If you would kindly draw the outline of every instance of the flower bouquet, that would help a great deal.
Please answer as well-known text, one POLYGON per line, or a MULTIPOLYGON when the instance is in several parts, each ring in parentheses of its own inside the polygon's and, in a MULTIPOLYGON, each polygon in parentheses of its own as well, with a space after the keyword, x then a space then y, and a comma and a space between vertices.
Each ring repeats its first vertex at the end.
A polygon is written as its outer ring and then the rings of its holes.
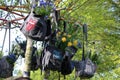
POLYGON ((73 46, 77 48, 77 47, 79 43, 79 41, 74 39, 72 36, 73 35, 67 34, 68 33, 58 31, 56 35, 56 41, 55 46, 62 50, 63 51, 65 51, 66 48, 69 47, 73 46))
POLYGON ((53 6, 52 3, 49 3, 44 1, 40 1, 40 2, 39 6, 37 6, 35 7, 33 13, 34 11, 35 15, 39 15, 43 16, 48 15, 50 14, 53 6))

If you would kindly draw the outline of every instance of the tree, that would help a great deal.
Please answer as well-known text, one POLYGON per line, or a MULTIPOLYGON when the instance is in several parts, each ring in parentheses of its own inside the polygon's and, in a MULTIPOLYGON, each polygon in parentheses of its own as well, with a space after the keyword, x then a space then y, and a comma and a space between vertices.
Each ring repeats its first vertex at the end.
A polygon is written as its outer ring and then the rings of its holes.
POLYGON ((32 51, 32 47, 33 43, 32 39, 31 39, 27 37, 27 42, 25 56, 25 64, 23 77, 30 77, 30 71, 31 69, 30 70, 31 63, 31 59, 32 51))
MULTIPOLYGON (((119 67, 120 63, 119 65, 120 58, 119 57, 120 48, 119 50, 120 44, 119 46, 120 42, 120 22, 119 24, 120 18, 120 13, 119 15, 120 9, 120 1, 118 0, 73 0, 64 0, 60 2, 58 3, 60 4, 56 3, 57 7, 64 8, 65 6, 65 10, 61 10, 61 17, 65 19, 63 20, 66 20, 68 24, 67 23, 67 28, 69 33, 72 33, 71 28, 72 30, 76 23, 77 24, 79 25, 78 30, 78 32, 75 37, 76 37, 82 40, 82 35, 80 27, 82 27, 83 22, 88 24, 88 38, 89 44, 88 49, 91 49, 92 51, 92 55, 96 54, 98 56, 94 58, 97 58, 96 62, 98 65, 98 72, 97 70, 98 75, 96 75, 93 79, 93 80, 97 78, 108 79, 110 77, 114 79, 118 79, 120 70, 119 67)), ((74 58, 78 60, 80 60, 81 56, 81 51, 80 49, 74 58)), ((16 6, 19 10, 18 12, 26 12, 29 7, 25 8, 21 11, 20 10, 19 7, 16 6)), ((29 0, 25 0, 25 6, 27 3, 28 7, 30 2, 29 0)), ((2 0, 0 0, 3 6, 4 1, 2 0)), ((16 12, 18 11, 14 9, 13 11, 17 11, 16 12)), ((19 5, 17 2, 16 5, 19 5)), ((16 2, 18 1, 16 0, 15 0, 16 2)), ((0 8, 1 10, 1 6, 0 8)))

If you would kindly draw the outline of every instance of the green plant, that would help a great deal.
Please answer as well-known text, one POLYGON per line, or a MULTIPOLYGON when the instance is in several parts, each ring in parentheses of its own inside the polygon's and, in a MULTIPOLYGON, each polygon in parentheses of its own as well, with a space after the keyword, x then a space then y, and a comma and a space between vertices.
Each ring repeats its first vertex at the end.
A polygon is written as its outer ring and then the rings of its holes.
POLYGON ((40 7, 36 7, 34 10, 35 14, 38 15, 49 15, 51 12, 52 7, 50 6, 42 6, 40 7))
POLYGON ((78 40, 76 40, 72 37, 73 36, 64 32, 59 32, 61 31, 57 32, 56 37, 56 42, 55 46, 59 48, 63 51, 65 51, 66 47, 68 47, 72 46, 77 47, 78 43, 78 40))

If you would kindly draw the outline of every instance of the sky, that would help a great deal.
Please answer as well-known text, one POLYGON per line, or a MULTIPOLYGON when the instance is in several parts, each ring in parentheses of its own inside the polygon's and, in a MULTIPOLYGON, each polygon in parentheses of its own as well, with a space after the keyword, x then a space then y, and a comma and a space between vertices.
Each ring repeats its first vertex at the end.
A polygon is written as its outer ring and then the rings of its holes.
MULTIPOLYGON (((11 38, 10 36, 11 44, 10 42, 11 45, 10 46, 12 46, 12 44, 17 44, 15 40, 15 39, 17 36, 21 38, 21 40, 25 40, 25 38, 23 34, 19 29, 20 28, 13 28, 15 29, 11 29, 11 38)), ((9 31, 8 29, 7 32, 6 36, 3 50, 5 56, 6 55, 7 55, 9 51, 9 31)), ((1 29, 3 30, 0 30, 0 36, 1 34, 0 39, 0 50, 2 50, 3 42, 5 34, 5 29, 1 29)))

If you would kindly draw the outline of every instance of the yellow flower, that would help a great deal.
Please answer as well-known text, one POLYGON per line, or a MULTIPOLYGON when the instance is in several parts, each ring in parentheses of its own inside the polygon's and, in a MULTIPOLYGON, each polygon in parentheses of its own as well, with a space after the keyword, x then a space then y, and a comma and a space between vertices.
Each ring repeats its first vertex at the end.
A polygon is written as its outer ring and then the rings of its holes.
POLYGON ((59 31, 58 34, 59 35, 62 33, 59 31))
POLYGON ((72 42, 68 42, 67 46, 72 46, 72 42))
POLYGON ((60 30, 58 33, 57 31, 56 37, 60 37, 61 33, 60 30))
POLYGON ((66 42, 66 37, 62 37, 62 42, 66 42))
POLYGON ((72 37, 70 36, 72 35, 67 35, 68 38, 72 37))
POLYGON ((78 43, 78 41, 76 40, 75 41, 74 39, 73 44, 75 47, 78 43))
POLYGON ((65 33, 62 35, 66 36, 68 34, 65 33))

